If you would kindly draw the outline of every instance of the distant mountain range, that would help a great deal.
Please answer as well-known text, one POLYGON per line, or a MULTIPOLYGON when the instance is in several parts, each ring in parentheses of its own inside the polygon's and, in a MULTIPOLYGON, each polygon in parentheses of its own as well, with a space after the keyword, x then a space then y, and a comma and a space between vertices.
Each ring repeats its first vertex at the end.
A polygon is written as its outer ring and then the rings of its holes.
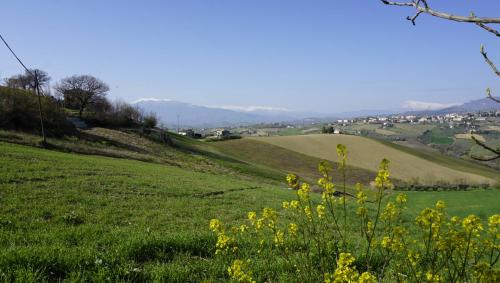
POLYGON ((414 111, 408 112, 406 113, 411 113, 419 115, 444 115, 450 113, 459 113, 472 112, 483 111, 500 110, 500 104, 488 98, 481 99, 470 101, 463 104, 436 110, 414 111))
POLYGON ((182 127, 220 127, 249 124, 262 123, 267 123, 279 121, 290 121, 296 119, 296 116, 291 112, 280 110, 275 111, 258 109, 246 111, 240 111, 214 107, 200 106, 178 101, 155 99, 142 99, 133 103, 147 112, 155 112, 159 117, 161 122, 171 127, 177 127, 178 123, 182 127))
POLYGON ((373 115, 384 115, 402 113, 420 115, 443 115, 448 113, 481 111, 494 110, 500 109, 500 104, 486 98, 472 101, 459 105, 437 110, 413 111, 405 111, 400 109, 386 110, 363 110, 330 114, 299 112, 282 109, 267 108, 263 107, 247 108, 210 107, 195 105, 188 103, 164 99, 152 99, 141 99, 133 103, 145 111, 156 113, 159 117, 161 122, 169 127, 177 127, 178 123, 181 127, 195 127, 200 128, 207 127, 222 127, 262 123, 283 122, 296 122, 305 120, 321 122, 324 121, 330 121, 338 118, 346 118, 359 117, 373 115))

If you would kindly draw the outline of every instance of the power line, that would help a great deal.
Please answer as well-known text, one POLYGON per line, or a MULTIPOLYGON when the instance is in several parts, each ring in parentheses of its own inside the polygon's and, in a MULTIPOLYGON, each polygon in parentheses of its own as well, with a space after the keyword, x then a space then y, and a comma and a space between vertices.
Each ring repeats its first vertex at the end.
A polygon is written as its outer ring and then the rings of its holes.
POLYGON ((32 75, 34 75, 31 72, 24 64, 16 54, 6 41, 0 33, 0 38, 8 49, 26 71, 32 75))
POLYGON ((9 45, 1 34, 0 33, 0 38, 8 49, 21 65, 25 70, 29 74, 34 77, 35 83, 35 87, 34 91, 36 92, 38 99, 38 105, 40 118, 41 128, 41 132, 43 140, 43 144, 46 144, 46 138, 45 131, 43 114, 41 101, 39 83, 37 71, 35 69, 34 73, 30 71, 20 59, 9 45))

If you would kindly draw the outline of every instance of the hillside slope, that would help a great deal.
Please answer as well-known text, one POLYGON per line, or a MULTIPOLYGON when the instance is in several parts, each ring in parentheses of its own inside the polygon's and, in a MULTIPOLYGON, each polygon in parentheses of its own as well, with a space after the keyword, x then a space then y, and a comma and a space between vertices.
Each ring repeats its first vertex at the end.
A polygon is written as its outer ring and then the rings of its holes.
MULTIPOLYGON (((213 147, 217 148, 219 152, 230 156, 236 159, 252 163, 252 164, 265 166, 273 170, 279 170, 284 175, 288 173, 293 173, 313 183, 316 183, 317 178, 321 177, 318 171, 318 165, 323 159, 310 156, 254 139, 242 138, 244 139, 226 141, 213 143, 213 147)), ((347 170, 347 183, 351 185, 358 183, 367 184, 374 179, 376 166, 370 170, 349 166, 347 170)), ((338 183, 341 179, 341 173, 336 169, 332 171, 332 178, 338 183)))
POLYGON ((293 198, 293 192, 260 183, 245 181, 227 176, 199 173, 176 167, 133 160, 65 153, 0 142, 0 271, 0 281, 12 282, 15 278, 20 282, 58 281, 65 280, 125 282, 162 281, 190 282, 211 278, 225 278, 226 267, 222 257, 214 257, 215 238, 208 228, 209 220, 216 217, 227 223, 245 217, 247 211, 261 209, 265 206, 278 208, 283 200, 293 198))
POLYGON ((494 179, 475 174, 462 171, 455 169, 436 163, 430 161, 364 137, 345 135, 302 135, 302 136, 268 137, 250 138, 256 140, 265 142, 304 154, 315 157, 335 161, 337 160, 336 145, 340 143, 347 145, 349 153, 348 164, 369 170, 377 167, 380 161, 384 158, 388 158, 391 162, 390 166, 393 176, 402 180, 413 181, 418 180, 425 183, 445 182, 456 183, 464 182, 477 184, 482 183, 495 183, 494 179))

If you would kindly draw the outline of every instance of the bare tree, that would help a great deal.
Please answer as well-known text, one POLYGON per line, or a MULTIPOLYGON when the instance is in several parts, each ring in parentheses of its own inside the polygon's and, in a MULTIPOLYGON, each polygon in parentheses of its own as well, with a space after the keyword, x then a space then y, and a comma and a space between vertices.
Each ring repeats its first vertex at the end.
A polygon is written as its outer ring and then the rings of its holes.
POLYGON ((75 75, 62 79, 55 87, 55 89, 59 94, 63 96, 64 102, 67 107, 77 109, 79 112, 79 117, 81 118, 83 113, 87 108, 87 107, 95 102, 101 101, 107 94, 109 90, 109 86, 99 79, 89 75, 75 75))
MULTIPOLYGON (((416 20, 422 13, 448 20, 459 22, 471 23, 500 38, 500 32, 491 26, 493 24, 500 24, 500 18, 482 17, 477 17, 473 12, 468 16, 452 15, 454 14, 438 11, 430 8, 428 0, 413 0, 409 2, 396 2, 384 0, 380 1, 387 5, 413 7, 416 11, 415 15, 406 17, 406 19, 416 26, 416 20)), ((493 148, 482 142, 472 135, 472 138, 476 144, 485 149, 494 155, 486 157, 470 156, 474 159, 482 161, 491 161, 500 158, 500 148, 493 148)), ((483 45, 481 45, 480 52, 486 62, 497 76, 500 77, 500 73, 496 66, 489 58, 483 45)), ((500 104, 500 99, 493 97, 490 88, 486 88, 486 93, 488 98, 500 104)))
MULTIPOLYGON (((7 87, 14 88, 29 90, 35 91, 37 86, 36 78, 34 77, 36 73, 38 81, 38 86, 42 89, 48 89, 48 85, 51 79, 49 75, 45 71, 37 69, 30 69, 29 72, 27 71, 23 74, 16 75, 9 78, 5 79, 5 83, 7 87)), ((48 91, 40 91, 44 93, 48 91)))

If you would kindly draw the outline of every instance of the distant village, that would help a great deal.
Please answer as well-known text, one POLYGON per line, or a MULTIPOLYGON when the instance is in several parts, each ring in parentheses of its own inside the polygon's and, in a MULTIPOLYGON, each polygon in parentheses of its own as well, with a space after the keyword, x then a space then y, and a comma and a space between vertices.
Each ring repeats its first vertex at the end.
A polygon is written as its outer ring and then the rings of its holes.
POLYGON ((400 114, 388 115, 378 115, 359 117, 348 119, 338 119, 330 122, 311 119, 293 122, 286 122, 266 123, 249 126, 220 128, 205 128, 197 129, 189 128, 176 130, 179 135, 198 139, 219 140, 223 140, 245 136, 262 136, 272 135, 280 130, 291 130, 299 128, 311 128, 310 133, 319 132, 334 134, 344 134, 343 128, 352 125, 367 124, 378 125, 383 129, 391 128, 398 124, 420 125, 423 124, 438 124, 451 129, 458 128, 463 128, 469 131, 476 132, 479 123, 484 122, 489 118, 500 118, 500 110, 493 111, 487 111, 460 113, 451 113, 440 115, 415 115, 411 114, 405 115, 400 114))
POLYGON ((360 117, 348 120, 346 119, 340 119, 333 123, 329 123, 328 126, 346 126, 357 123, 374 124, 381 125, 381 128, 390 128, 397 124, 446 124, 449 128, 462 127, 466 127, 473 130, 476 126, 476 122, 486 121, 487 118, 492 117, 500 117, 500 110, 496 110, 494 111, 468 112, 466 113, 452 113, 441 115, 392 115, 374 116, 360 117))

